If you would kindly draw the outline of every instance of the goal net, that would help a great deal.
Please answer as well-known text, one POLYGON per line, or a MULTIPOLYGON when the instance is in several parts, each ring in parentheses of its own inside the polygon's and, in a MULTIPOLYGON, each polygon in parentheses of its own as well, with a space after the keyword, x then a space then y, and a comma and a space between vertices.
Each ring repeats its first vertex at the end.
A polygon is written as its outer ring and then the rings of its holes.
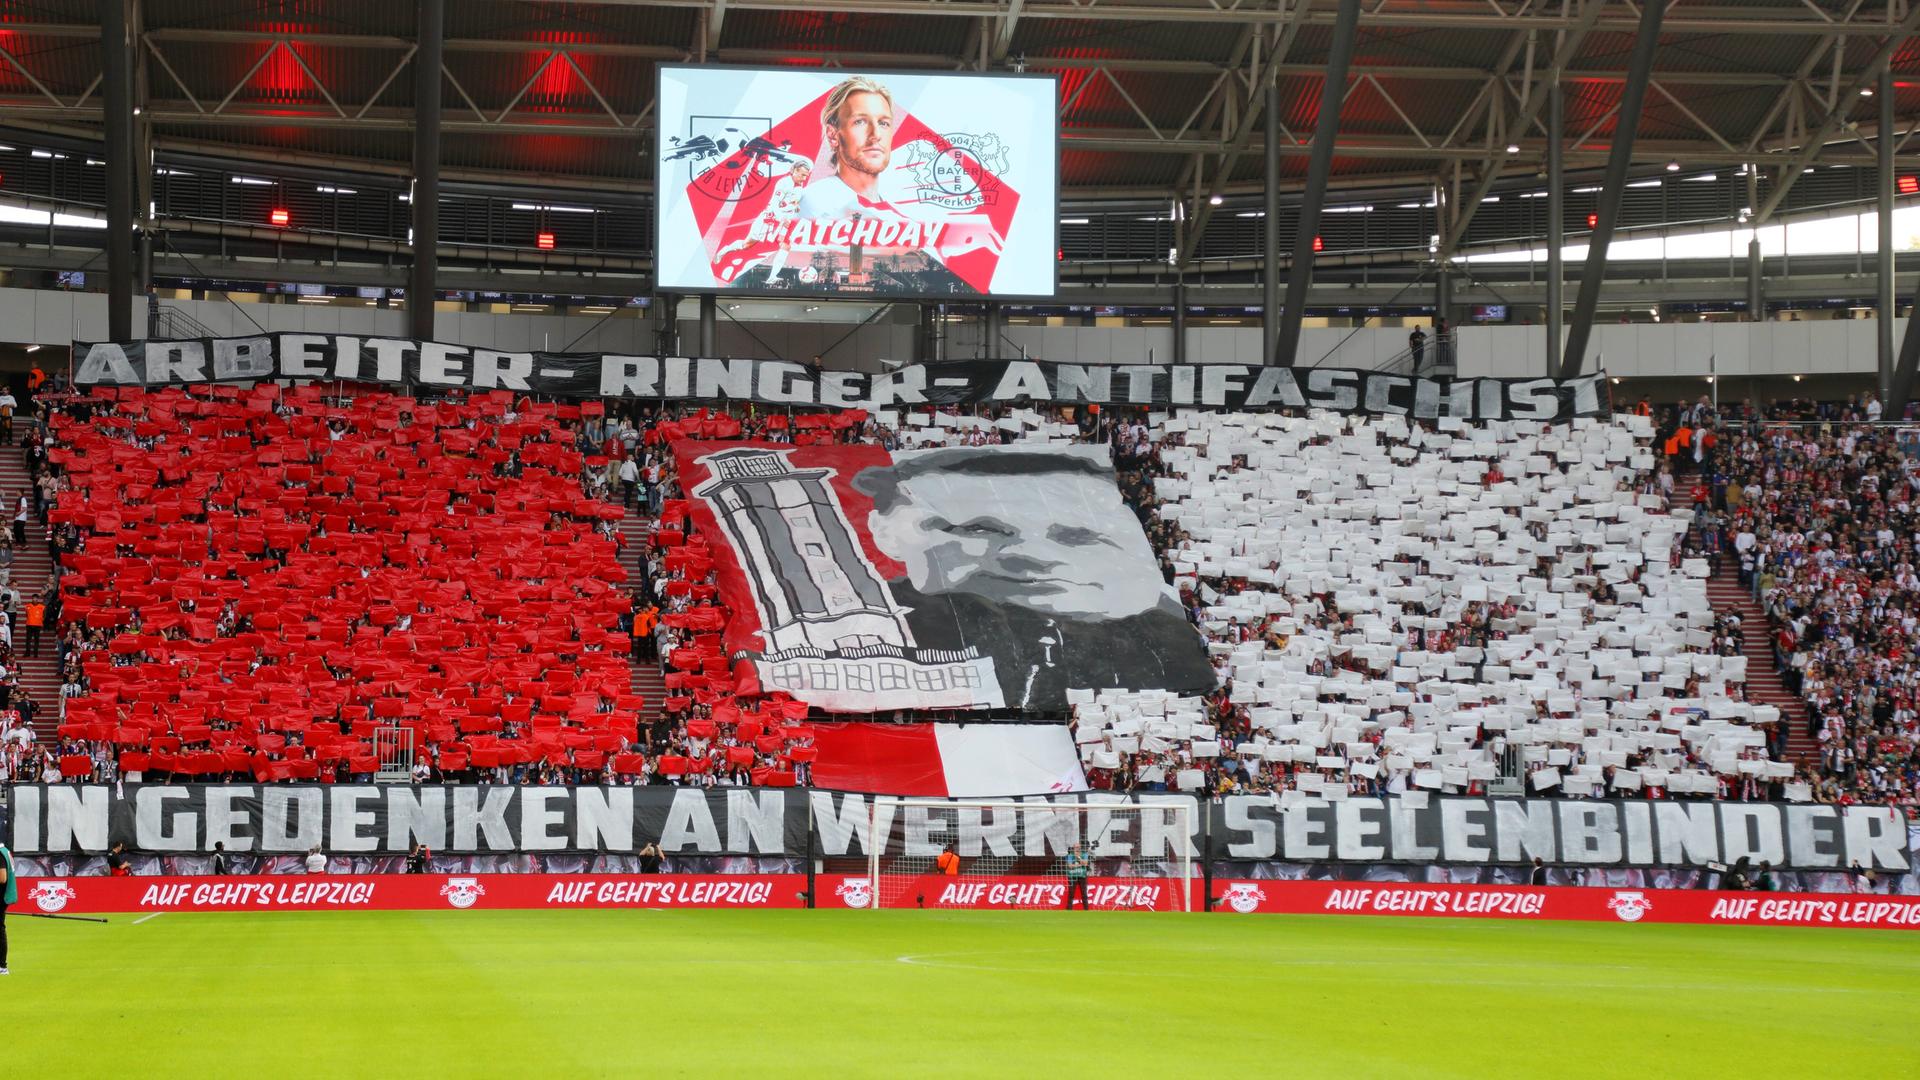
POLYGON ((1194 837, 1191 803, 1055 803, 1038 801, 877 798, 870 805, 869 875, 873 907, 1152 910, 1191 911, 1194 837))

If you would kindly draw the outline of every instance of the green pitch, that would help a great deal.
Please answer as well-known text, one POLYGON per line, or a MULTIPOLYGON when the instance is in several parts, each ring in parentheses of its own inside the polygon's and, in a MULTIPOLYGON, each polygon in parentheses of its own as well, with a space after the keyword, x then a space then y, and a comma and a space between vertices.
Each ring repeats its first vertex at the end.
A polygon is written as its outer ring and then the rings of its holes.
POLYGON ((639 911, 449 912, 386 913, 115 916, 107 927, 10 917, 13 975, 0 982, 7 1076, 520 1077, 595 1075, 1051 1076, 1529 1076, 1920 1076, 1920 933, 1333 917, 1028 913, 639 911))

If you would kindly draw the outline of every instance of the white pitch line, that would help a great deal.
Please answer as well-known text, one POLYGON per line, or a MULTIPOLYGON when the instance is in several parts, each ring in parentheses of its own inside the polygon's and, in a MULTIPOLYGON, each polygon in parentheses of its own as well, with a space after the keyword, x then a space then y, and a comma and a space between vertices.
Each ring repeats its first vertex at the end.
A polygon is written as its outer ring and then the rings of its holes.
POLYGON ((131 925, 139 925, 164 913, 163 911, 156 911, 143 916, 135 920, 131 925))

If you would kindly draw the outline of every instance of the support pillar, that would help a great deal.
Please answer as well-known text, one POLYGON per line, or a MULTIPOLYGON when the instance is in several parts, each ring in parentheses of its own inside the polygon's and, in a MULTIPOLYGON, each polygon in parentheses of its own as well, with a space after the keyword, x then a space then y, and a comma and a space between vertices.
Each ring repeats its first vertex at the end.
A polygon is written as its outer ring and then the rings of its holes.
POLYGON ((1666 4, 1662 2, 1643 3, 1637 38, 1630 59, 1615 121, 1614 136, 1606 167, 1597 214, 1597 223, 1583 267, 1573 318, 1559 374, 1561 378, 1576 378, 1582 369, 1606 269, 1607 252, 1618 218, 1634 146, 1666 4))
POLYGON ((1916 283, 1914 306, 1909 315, 1891 381, 1890 390, 1884 405, 1883 420, 1899 420, 1904 418, 1906 406, 1911 399, 1916 370, 1920 365, 1920 283, 1916 283))
POLYGON ((699 357, 711 357, 717 355, 717 296, 712 293, 703 293, 699 298, 699 357))
POLYGON ((132 17, 130 0, 100 0, 103 65, 102 89, 105 135, 107 227, 103 235, 107 268, 109 313, 108 332, 110 340, 123 341, 133 338, 134 248, 134 182, 135 156, 133 142, 132 17))
POLYGON ((1877 197, 1877 329, 1879 392, 1883 403, 1889 395, 1896 365, 1893 325, 1895 317, 1895 261, 1892 224, 1896 178, 1894 150, 1895 141, 1894 80, 1890 70, 1882 70, 1879 81, 1878 94, 1879 115, 1877 197))
POLYGON ((1173 314, 1171 323, 1173 334, 1173 347, 1172 358, 1174 364, 1185 364, 1187 360, 1187 309, 1185 285, 1176 283, 1173 290, 1173 314))
POLYGON ((1002 351, 1002 306, 999 302, 987 301, 984 306, 983 350, 982 359, 996 359, 1002 351))
POLYGON ((1303 315, 1312 277, 1314 257, 1313 242, 1318 230, 1339 124, 1339 113, 1347 91, 1347 72, 1354 48, 1360 0, 1340 0, 1324 64, 1323 89, 1310 155, 1309 164, 1274 356, 1276 364, 1294 366, 1303 315))
POLYGON ((923 364, 932 362, 932 341, 931 334, 934 305, 922 303, 915 306, 917 318, 913 340, 912 363, 923 364))
POLYGON ((1264 193, 1262 296, 1262 363, 1269 366, 1276 362, 1275 348, 1279 327, 1279 215, 1280 137, 1278 116, 1280 107, 1277 79, 1268 80, 1265 90, 1266 100, 1264 111, 1264 193))
POLYGON ((655 296, 651 305, 656 351, 661 356, 679 356, 678 297, 668 294, 660 294, 655 296))
POLYGON ((1765 321, 1765 309, 1763 269, 1763 261, 1760 242, 1756 237, 1749 239, 1747 255, 1747 301, 1749 321, 1756 322, 1765 321))
MULTIPOLYGON (((138 249, 134 285, 136 295, 145 295, 151 292, 155 220, 153 180, 154 172, 152 127, 147 89, 149 85, 147 51, 136 46, 132 70, 134 106, 133 126, 135 219, 138 224, 138 249)), ((130 37, 137 41, 144 25, 145 0, 134 0, 130 37)))
POLYGON ((411 337, 430 341, 434 335, 434 301, 437 291, 437 251, 442 72, 444 49, 444 0, 417 0, 417 50, 414 59, 414 108, 413 181, 410 205, 412 232, 412 265, 408 283, 407 312, 411 337))
POLYGON ((1565 317, 1563 248, 1565 243, 1563 93, 1560 81, 1555 79, 1548 90, 1548 183, 1547 278, 1546 283, 1547 375, 1557 374, 1561 365, 1565 317))

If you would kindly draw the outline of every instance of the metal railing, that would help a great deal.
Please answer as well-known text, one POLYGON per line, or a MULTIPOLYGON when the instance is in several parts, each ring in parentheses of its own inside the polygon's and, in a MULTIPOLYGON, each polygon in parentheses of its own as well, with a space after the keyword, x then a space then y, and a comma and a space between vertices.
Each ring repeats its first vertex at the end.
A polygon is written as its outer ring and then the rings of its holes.
POLYGON ((1419 369, 1415 367, 1413 351, 1410 347, 1395 354, 1374 367, 1373 371, 1388 374, 1450 374, 1457 370, 1457 339, 1452 332, 1432 336, 1423 347, 1419 369))
POLYGON ((148 338, 158 340, 177 340, 223 336, 178 308, 165 305, 150 308, 148 338))
POLYGON ((375 781, 383 783, 402 783, 411 781, 415 755, 414 739, 415 732, 412 728, 395 725, 378 727, 374 731, 374 748, 378 764, 375 781))

